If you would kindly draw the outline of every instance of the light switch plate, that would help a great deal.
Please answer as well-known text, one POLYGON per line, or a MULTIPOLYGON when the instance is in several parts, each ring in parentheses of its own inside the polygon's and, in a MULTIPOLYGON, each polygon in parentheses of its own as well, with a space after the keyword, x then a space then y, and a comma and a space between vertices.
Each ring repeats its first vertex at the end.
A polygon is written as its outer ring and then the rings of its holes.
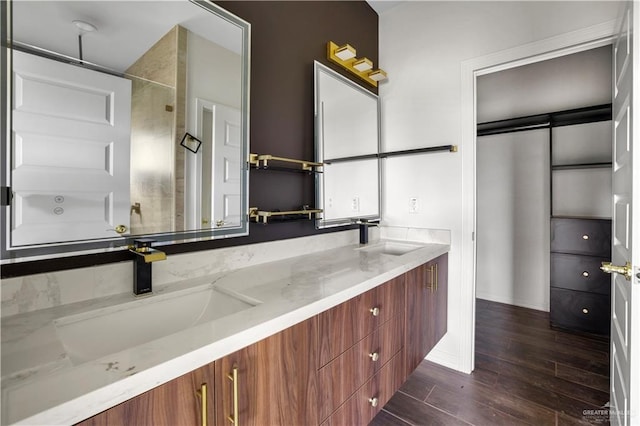
POLYGON ((415 214, 419 212, 419 199, 416 197, 413 197, 409 198, 409 213, 411 214, 415 214))

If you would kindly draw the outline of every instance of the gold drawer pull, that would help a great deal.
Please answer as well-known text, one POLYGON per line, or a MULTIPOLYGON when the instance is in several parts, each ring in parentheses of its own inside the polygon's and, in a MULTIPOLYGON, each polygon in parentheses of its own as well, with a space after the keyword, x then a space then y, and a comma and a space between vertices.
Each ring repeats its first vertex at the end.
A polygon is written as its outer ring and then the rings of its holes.
POLYGON ((375 317, 379 316, 380 311, 379 307, 372 307, 374 308, 370 308, 369 311, 375 317))
POLYGON ((239 409, 238 398, 238 367, 234 367, 232 372, 226 376, 233 382, 233 415, 228 416, 227 419, 233 424, 237 426, 238 424, 238 413, 239 409))
POLYGON ((195 392, 200 396, 201 400, 201 425, 203 426, 207 426, 207 416, 208 418, 207 409, 207 383, 202 383, 200 389, 195 392))
POLYGON ((583 308, 582 310, 583 314, 588 314, 589 312, 590 311, 586 308, 583 308))
POLYGON ((589 277, 589 272, 587 271, 583 271, 582 274, 583 277, 589 277))
POLYGON ((377 397, 373 397, 368 399, 369 402, 372 407, 377 407, 379 402, 378 398, 377 397))
POLYGON ((589 235, 585 234, 582 236, 583 241, 584 240, 589 240, 589 235))
POLYGON ((374 353, 370 353, 369 356, 373 362, 374 362, 378 361, 379 357, 379 354, 376 352, 372 352, 374 353))

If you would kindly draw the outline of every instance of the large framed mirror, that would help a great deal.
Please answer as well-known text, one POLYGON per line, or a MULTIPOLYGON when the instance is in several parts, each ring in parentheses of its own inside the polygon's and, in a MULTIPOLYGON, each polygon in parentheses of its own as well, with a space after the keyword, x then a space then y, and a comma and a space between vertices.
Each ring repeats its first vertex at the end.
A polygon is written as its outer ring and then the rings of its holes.
POLYGON ((250 24, 207 0, 137 1, 88 0, 56 1, 11 0, 2 2, 2 58, 3 130, 2 217, 2 263, 38 256, 53 257, 62 253, 120 249, 140 236, 153 237, 159 244, 247 235, 249 123, 250 24))
POLYGON ((315 161, 323 163, 323 173, 316 176, 316 205, 323 210, 322 218, 316 221, 316 227, 321 228, 350 224, 362 220, 380 220, 380 161, 379 157, 380 141, 379 119, 380 115, 379 97, 318 62, 314 63, 315 120, 315 161))

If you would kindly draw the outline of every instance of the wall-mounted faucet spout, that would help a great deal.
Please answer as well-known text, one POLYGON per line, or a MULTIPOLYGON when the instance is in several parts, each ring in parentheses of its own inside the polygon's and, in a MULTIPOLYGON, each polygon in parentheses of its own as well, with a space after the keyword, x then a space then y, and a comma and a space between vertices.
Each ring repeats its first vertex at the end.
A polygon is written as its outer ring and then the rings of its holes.
POLYGON ((134 267, 134 275, 133 294, 139 295, 152 292, 152 262, 164 260, 166 259, 166 254, 159 250, 152 248, 152 244, 156 241, 152 239, 140 239, 134 240, 134 244, 130 251, 135 254, 134 267))

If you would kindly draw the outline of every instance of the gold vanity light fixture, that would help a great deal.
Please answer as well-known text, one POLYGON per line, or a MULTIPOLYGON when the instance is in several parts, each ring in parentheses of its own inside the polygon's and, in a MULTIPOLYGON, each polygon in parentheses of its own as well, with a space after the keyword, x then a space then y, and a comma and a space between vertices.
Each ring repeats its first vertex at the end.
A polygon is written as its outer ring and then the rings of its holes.
POLYGON ((387 73, 380 69, 373 69, 373 62, 369 59, 365 57, 361 58, 356 58, 356 49, 348 44, 340 46, 330 40, 327 44, 327 58, 331 61, 339 65, 357 76, 373 86, 377 87, 379 83, 387 78, 387 73))

